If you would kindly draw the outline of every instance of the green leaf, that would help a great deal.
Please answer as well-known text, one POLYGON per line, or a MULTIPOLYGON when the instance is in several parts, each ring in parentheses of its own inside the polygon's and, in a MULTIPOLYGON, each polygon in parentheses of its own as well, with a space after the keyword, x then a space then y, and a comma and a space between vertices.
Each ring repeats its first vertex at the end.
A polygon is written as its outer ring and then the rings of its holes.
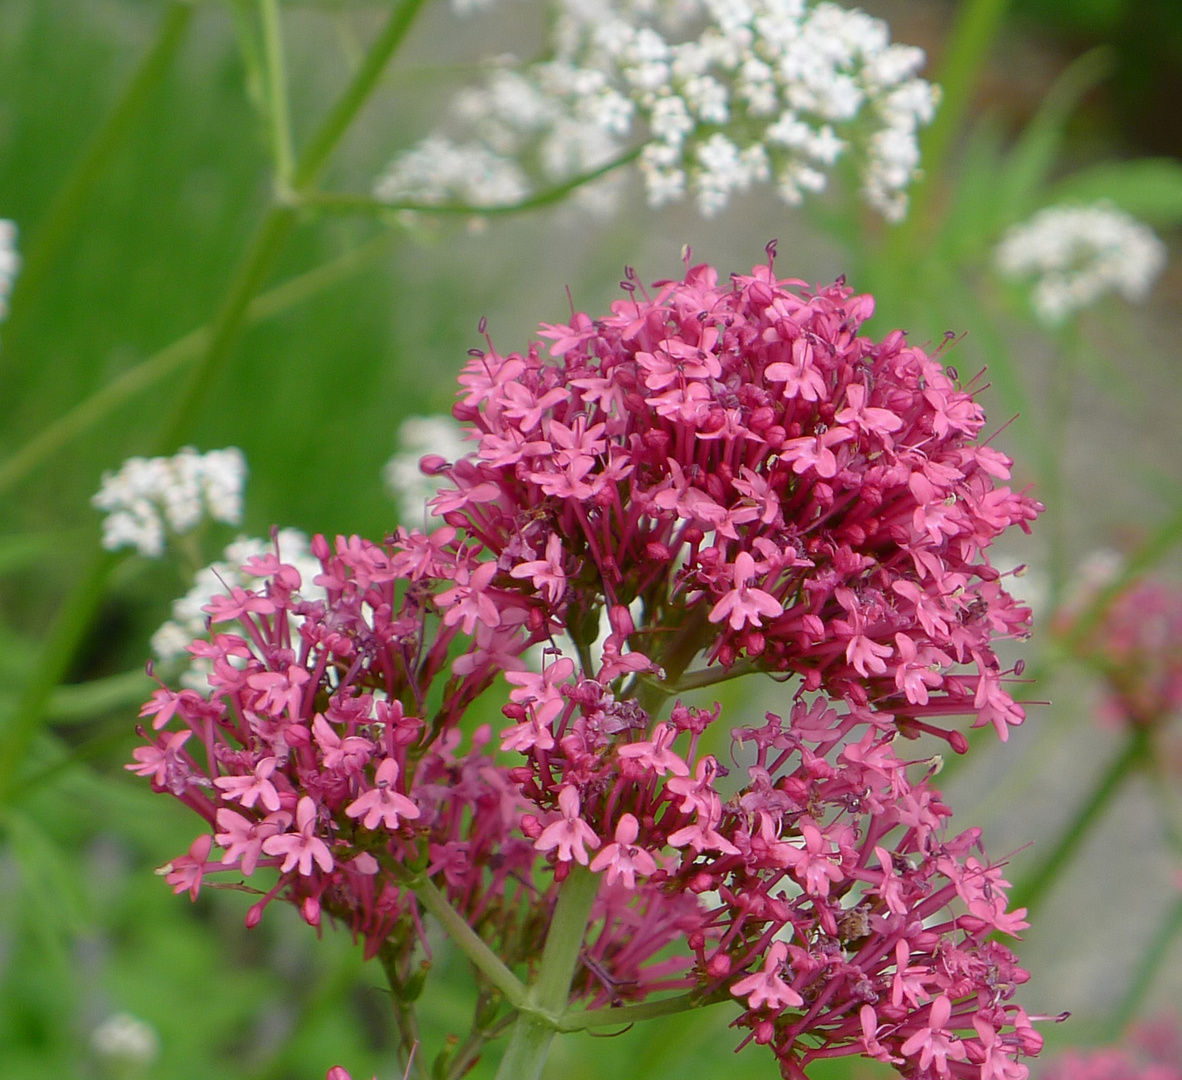
POLYGON ((1082 97, 1110 72, 1113 59, 1111 48, 1101 47, 1090 51, 1073 62, 1054 83, 1034 117, 1026 127, 1010 158, 1004 173, 999 179, 999 206, 1004 224, 1020 220, 1029 214, 1041 201, 1039 193, 1051 172, 1065 133, 1067 123, 1082 97))
POLYGON ((1124 162, 1106 162, 1074 174, 1054 186, 1049 193, 1049 202, 1079 202, 1084 203, 1107 200, 1129 213, 1148 222, 1161 225, 1175 225, 1182 221, 1182 162, 1172 158, 1148 158, 1124 162))

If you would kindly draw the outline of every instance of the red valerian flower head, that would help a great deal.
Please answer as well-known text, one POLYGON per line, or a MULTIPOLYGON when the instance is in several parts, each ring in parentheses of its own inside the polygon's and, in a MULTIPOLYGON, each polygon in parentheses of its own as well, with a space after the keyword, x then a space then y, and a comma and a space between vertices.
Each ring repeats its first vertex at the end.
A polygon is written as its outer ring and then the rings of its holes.
POLYGON ((964 742, 932 720, 966 710, 1004 731, 1020 719, 991 646, 995 634, 1024 633, 1029 613, 1009 599, 983 552, 996 534, 1037 514, 1037 503, 993 484, 1009 463, 977 442, 981 411, 934 360, 895 334, 879 345, 856 334, 872 303, 839 286, 804 294, 763 267, 723 288, 704 266, 595 322, 577 316, 551 361, 483 353, 466 371, 460 411, 476 428, 480 449, 447 470, 453 485, 436 503, 447 523, 430 535, 400 530, 378 545, 357 537, 313 538, 323 599, 304 598, 301 576, 276 555, 247 565, 253 582, 209 603, 209 635, 190 647, 211 665, 207 694, 159 689, 140 714, 155 719, 130 768, 196 810, 207 830, 162 873, 193 898, 215 873, 260 896, 246 918, 253 927, 273 899, 289 902, 316 928, 324 915, 345 922, 390 971, 411 971, 427 950, 421 896, 428 880, 506 966, 526 969, 541 953, 562 882, 580 865, 600 876, 571 999, 606 1008, 672 990, 740 1005, 735 1024, 772 1051, 793 1080, 816 1058, 859 1053, 891 1062, 913 1080, 1021 1080, 1040 1043, 1012 995, 1028 976, 994 935, 1021 932, 1025 911, 1007 911, 1003 868, 984 859, 976 828, 953 834, 928 762, 898 757, 900 738, 925 729, 964 742), (721 708, 660 707, 667 695, 755 669, 798 678, 783 712, 732 731, 731 780, 715 741, 721 708), (495 686, 508 727, 466 724, 470 704, 495 686))
POLYGON ((857 707, 871 701, 906 733, 940 729, 932 721, 956 713, 976 714, 975 725, 993 724, 1002 739, 1025 715, 1007 691, 992 642, 999 636, 1025 636, 1031 613, 1005 593, 986 553, 993 540, 1012 525, 1027 529, 1042 507, 1006 486, 1011 461, 980 440, 985 420, 981 407, 943 364, 895 331, 879 343, 858 334, 874 303, 841 283, 811 292, 761 266, 721 284, 713 268, 699 264, 680 281, 657 282, 651 293, 626 280, 628 296, 599 321, 577 314, 569 326, 545 326, 550 356, 536 343, 524 354, 475 353, 466 366, 455 417, 471 425, 477 449, 447 471, 455 489, 443 491, 433 505, 449 524, 479 538, 503 572, 534 587, 530 603, 544 618, 559 618, 582 647, 595 639, 599 611, 629 605, 640 612, 631 631, 612 640, 652 662, 674 694, 691 664, 790 674, 857 707))

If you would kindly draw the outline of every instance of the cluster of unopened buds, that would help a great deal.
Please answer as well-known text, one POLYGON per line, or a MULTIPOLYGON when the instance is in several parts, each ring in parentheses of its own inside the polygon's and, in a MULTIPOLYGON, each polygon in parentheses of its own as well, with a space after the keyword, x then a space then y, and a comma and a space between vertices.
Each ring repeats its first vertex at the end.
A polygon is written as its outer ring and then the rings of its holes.
POLYGON ((980 852, 979 830, 950 831, 950 812, 930 783, 940 758, 903 755, 904 740, 926 733, 966 749, 949 717, 967 713, 1004 736, 1021 719, 991 642, 1027 633, 1030 612, 1009 597, 985 553, 995 536, 1038 515, 1038 503, 1001 485, 1012 463, 980 438, 984 418, 972 395, 942 363, 895 332, 877 344, 857 332, 873 303, 840 284, 817 290, 777 278, 769 262, 724 284, 707 265, 645 291, 630 272, 611 316, 543 327, 550 354, 474 352, 463 373, 456 417, 468 426, 474 451, 456 463, 427 456, 422 469, 450 483, 432 502, 443 523, 432 532, 399 530, 383 542, 315 536, 313 581, 273 552, 254 556, 241 569, 254 586, 234 585, 205 606, 210 631, 189 646, 208 666, 209 693, 160 687, 140 714, 153 726, 130 767, 194 809, 207 824, 188 852, 164 868, 170 885, 195 897, 210 874, 228 873, 258 891, 249 925, 277 898, 294 904, 314 927, 327 915, 349 926, 397 984, 417 978, 424 912, 478 942, 465 950, 494 989, 505 987, 481 948, 510 970, 534 971, 565 881, 598 877, 570 1000, 606 1014, 676 992, 692 1005, 728 1000, 740 1006, 734 1024, 775 1052, 785 1077, 801 1078, 813 1059, 858 1053, 890 1063, 906 1076, 1021 1080, 1042 1042, 1012 994, 1028 976, 994 935, 1021 931, 1024 911, 1007 911, 1003 870, 980 852), (688 707, 677 696, 755 670, 795 682, 781 710, 723 733, 720 708, 688 707), (495 685, 508 691, 500 734, 465 719, 472 702, 495 685))

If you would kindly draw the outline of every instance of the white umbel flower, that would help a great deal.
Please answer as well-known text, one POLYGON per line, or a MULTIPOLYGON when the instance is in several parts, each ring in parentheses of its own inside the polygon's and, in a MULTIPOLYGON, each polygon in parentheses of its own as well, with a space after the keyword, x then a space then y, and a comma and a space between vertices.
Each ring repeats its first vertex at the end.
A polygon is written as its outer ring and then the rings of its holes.
POLYGON ((426 417, 412 417, 405 420, 399 430, 400 449, 384 466, 383 475, 387 488, 398 504, 400 518, 408 525, 416 524, 423 518, 427 502, 436 495, 439 489, 439 480, 424 474, 420 468, 420 462, 424 456, 435 455, 449 462, 456 461, 468 452, 459 423, 447 415, 434 415, 426 417))
POLYGON ((148 557, 158 557, 164 552, 167 530, 179 535, 189 532, 207 518, 229 524, 242 523, 242 493, 247 470, 244 456, 238 448, 215 450, 203 455, 188 446, 171 458, 129 458, 116 473, 105 472, 99 492, 91 499, 93 506, 108 513, 103 523, 103 547, 112 551, 129 545, 148 557))
POLYGON ((482 206, 464 189, 472 170, 456 168, 457 153, 513 174, 532 190, 591 171, 643 143, 638 163, 651 205, 660 205, 691 193, 704 214, 713 214, 754 183, 774 180, 790 204, 826 186, 826 170, 849 151, 859 167, 863 198, 889 220, 898 221, 907 209, 906 189, 919 172, 918 131, 932 120, 939 91, 917 75, 926 61, 922 49, 892 44, 885 22, 831 3, 782 0, 557 0, 549 59, 513 75, 495 69, 481 88, 462 92, 455 115, 467 124, 472 137, 461 144, 433 136, 395 160, 375 188, 378 197, 394 203, 463 201, 482 206), (602 137, 594 142, 580 135, 580 129, 596 128, 602 137))
POLYGON ((8 309, 7 302, 20 266, 20 258, 16 245, 18 231, 14 222, 0 218, 0 321, 6 317, 8 309))
POLYGON ((1148 226, 1106 201, 1094 204, 1054 206, 1038 212, 1029 221, 1011 229, 996 250, 996 264, 1003 275, 1012 279, 1033 279, 1032 304, 1039 319, 1048 325, 1058 325, 1112 291, 1135 303, 1146 299, 1167 261, 1166 247, 1148 226))

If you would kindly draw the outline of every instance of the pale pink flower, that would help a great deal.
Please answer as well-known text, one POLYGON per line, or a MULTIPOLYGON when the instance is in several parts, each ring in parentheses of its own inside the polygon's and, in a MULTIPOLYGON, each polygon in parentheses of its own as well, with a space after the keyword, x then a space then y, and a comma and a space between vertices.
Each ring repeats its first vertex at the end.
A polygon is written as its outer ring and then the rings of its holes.
POLYGON ((597 872, 604 871, 609 887, 621 878, 628 889, 634 889, 636 885, 636 874, 651 875, 656 871, 656 864, 651 854, 635 844, 639 831, 637 819, 631 813, 626 813, 619 819, 614 836, 614 842, 607 844, 590 864, 590 869, 597 872))
POLYGON ((762 971, 749 975, 733 984, 730 989, 731 994, 737 997, 747 997, 748 1007, 753 1010, 767 1009, 774 1012, 787 1008, 795 1008, 803 1005, 803 998, 781 977, 780 972, 788 955, 788 945, 783 941, 775 941, 767 953, 762 971))
POLYGON ((375 779, 375 787, 364 793, 346 808, 346 815, 352 818, 364 817, 362 824, 364 828, 372 830, 382 827, 392 830, 399 828, 400 818, 411 820, 419 818, 420 811, 412 800, 396 791, 394 786, 399 776, 399 766, 394 758, 385 758, 377 768, 375 779))
POLYGON ((326 874, 333 869, 334 861, 327 844, 315 834, 318 815, 316 804, 309 796, 303 796, 297 804, 296 821, 297 832, 286 832, 268 837, 263 843, 263 851, 270 855, 286 855, 285 860, 280 869, 282 873, 287 873, 298 867, 300 875, 309 876, 313 873, 313 861, 326 874))
POLYGON ((589 860, 585 845, 593 849, 599 848, 601 841, 588 824, 579 817, 580 803, 578 791, 574 786, 569 785, 562 788, 558 797, 562 817, 545 828, 534 843, 535 849, 544 853, 557 847, 559 861, 566 862, 575 861, 587 867, 589 860))

